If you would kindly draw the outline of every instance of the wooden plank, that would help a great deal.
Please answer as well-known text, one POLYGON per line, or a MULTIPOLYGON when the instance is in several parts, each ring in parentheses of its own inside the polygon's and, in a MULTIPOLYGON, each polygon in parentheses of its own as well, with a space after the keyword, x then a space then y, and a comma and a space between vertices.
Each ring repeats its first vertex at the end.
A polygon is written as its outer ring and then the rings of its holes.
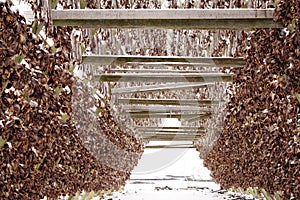
POLYGON ((266 28, 275 28, 282 27, 281 25, 273 21, 273 17, 274 9, 169 9, 165 10, 159 9, 70 9, 68 10, 52 10, 52 14, 53 24, 59 26, 80 26, 92 28, 98 27, 101 28, 135 28, 139 27, 144 28, 163 28, 206 29, 243 29, 266 28))
MULTIPOLYGON (((245 63, 241 61, 239 64, 236 57, 237 60, 233 60, 233 62, 231 63, 223 63, 219 62, 213 63, 201 63, 183 62, 127 62, 126 65, 135 66, 154 67, 162 67, 160 68, 169 67, 175 67, 179 66, 190 67, 203 67, 210 68, 214 67, 221 68, 225 67, 236 68, 240 68, 245 66, 245 63)), ((231 57, 227 58, 230 59, 230 58, 231 57)))
POLYGON ((193 145, 178 146, 166 145, 149 145, 144 148, 151 149, 159 149, 166 148, 170 149, 168 148, 173 149, 182 149, 180 148, 184 149, 197 148, 193 145))
POLYGON ((152 141, 184 141, 189 141, 198 140, 204 137, 202 136, 204 135, 187 135, 169 134, 154 134, 156 135, 143 136, 142 134, 142 138, 145 139, 152 141))
POLYGON ((132 98, 119 98, 118 100, 117 98, 117 103, 128 104, 142 104, 147 105, 151 104, 158 105, 172 105, 191 106, 208 106, 217 105, 222 102, 220 101, 205 100, 189 99, 150 99, 132 98))
POLYGON ((199 132, 201 131, 197 132, 178 132, 180 131, 175 132, 171 132, 163 131, 156 132, 152 131, 154 132, 148 131, 150 132, 140 132, 139 135, 143 137, 148 137, 159 134, 168 135, 190 136, 200 135, 203 136, 207 133, 205 132, 199 132))
POLYGON ((141 112, 145 111, 152 112, 181 112, 186 111, 203 112, 211 112, 211 109, 209 109, 197 106, 172 106, 154 105, 123 105, 122 108, 123 112, 141 112))
POLYGON ((186 135, 203 135, 207 133, 204 131, 189 131, 181 130, 167 131, 169 130, 154 131, 148 130, 150 131, 140 131, 139 134, 145 136, 153 135, 158 134, 169 134, 186 135))
POLYGON ((168 131, 175 131, 179 130, 180 132, 180 130, 187 131, 198 131, 203 130, 201 131, 205 130, 205 127, 192 127, 186 126, 170 127, 165 126, 163 127, 154 127, 146 126, 144 127, 135 127, 137 131, 150 131, 148 130, 155 131, 163 131, 161 130, 168 131))
POLYGON ((201 116, 191 116, 189 119, 188 117, 183 120, 185 120, 189 122, 194 122, 198 121, 202 119, 205 119, 201 116))
POLYGON ((126 94, 131 93, 150 92, 158 91, 175 90, 190 89, 199 88, 213 87, 214 83, 191 83, 188 82, 184 83, 177 83, 152 85, 139 86, 122 88, 116 88, 112 89, 112 94, 126 94))
POLYGON ((128 115, 128 116, 135 119, 140 118, 138 119, 149 118, 171 118, 184 119, 188 119, 196 117, 200 117, 204 119, 204 118, 208 118, 212 115, 210 114, 205 114, 201 113, 191 114, 179 113, 181 114, 173 113, 154 113, 138 114, 132 113, 128 115))
POLYGON ((171 63, 181 65, 182 63, 191 64, 189 63, 195 64, 213 67, 231 67, 235 66, 242 67, 246 64, 242 57, 200 57, 178 56, 148 56, 126 55, 84 55, 82 58, 82 62, 86 64, 109 65, 120 65, 138 63, 142 64, 150 62, 159 65, 163 63, 171 63))
POLYGON ((165 73, 142 73, 144 74, 138 73, 140 74, 133 73, 129 74, 129 73, 116 73, 112 74, 106 74, 98 75, 93 77, 93 80, 98 80, 102 82, 175 82, 173 83, 182 82, 202 82, 206 83, 217 82, 231 82, 233 81, 232 76, 231 74, 221 73, 187 73, 183 74, 165 73))
POLYGON ((109 73, 143 73, 157 73, 159 71, 161 73, 213 73, 216 71, 209 70, 211 71, 205 70, 179 70, 163 69, 159 68, 149 69, 131 68, 119 68, 117 69, 109 69, 109 73))
MULTIPOLYGON (((161 73, 213 73, 216 71, 208 70, 197 70, 199 69, 191 70, 185 70, 179 69, 181 70, 175 69, 170 69, 156 68, 152 69, 136 68, 121 68, 115 69, 109 69, 109 73, 155 73, 158 71, 161 73)), ((142 63, 143 67, 145 66, 142 63)))
POLYGON ((167 130, 167 129, 165 130, 144 130, 138 131, 139 134, 143 136, 158 134, 170 134, 187 135, 203 135, 207 133, 203 130, 177 130, 171 129, 167 130))
POLYGON ((134 112, 129 111, 126 111, 118 113, 119 115, 136 116, 151 116, 164 115, 168 116, 169 114, 176 115, 184 115, 182 116, 189 114, 201 114, 199 115, 211 114, 211 112, 187 111, 182 112, 180 111, 176 112, 170 111, 132 111, 134 112))

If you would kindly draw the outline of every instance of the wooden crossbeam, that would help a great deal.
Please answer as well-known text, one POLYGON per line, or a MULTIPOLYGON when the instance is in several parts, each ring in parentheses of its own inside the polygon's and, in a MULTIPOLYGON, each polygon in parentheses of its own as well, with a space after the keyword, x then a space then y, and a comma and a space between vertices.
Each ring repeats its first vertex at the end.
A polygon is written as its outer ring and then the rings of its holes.
POLYGON ((222 102, 220 101, 205 100, 189 99, 150 99, 132 98, 121 98, 117 99, 118 104, 119 103, 126 104, 142 104, 147 105, 151 104, 158 105, 172 105, 191 106, 208 106, 217 105, 222 102))
MULTIPOLYGON (((206 62, 208 63, 202 62, 203 63, 197 62, 194 63, 190 61, 188 62, 175 62, 177 61, 171 62, 147 62, 127 62, 123 64, 126 64, 128 66, 135 66, 154 67, 159 67, 163 69, 163 68, 172 67, 182 66, 185 67, 199 67, 214 68, 212 67, 221 68, 225 67, 236 68, 240 68, 245 66, 245 62, 239 59, 243 59, 241 58, 236 58, 231 60, 234 61, 230 63, 229 60, 232 57, 228 57, 225 63, 218 62, 214 63, 210 62, 212 63, 206 62)), ((86 57, 84 56, 83 56, 84 58, 86 57)))
POLYGON ((151 149, 159 149, 166 148, 170 149, 168 148, 173 149, 181 149, 181 148, 183 149, 196 148, 194 145, 183 145, 179 146, 175 145, 149 145, 144 148, 151 149))
POLYGON ((139 131, 171 131, 169 132, 176 131, 202 131, 206 129, 203 127, 192 127, 186 126, 170 127, 165 126, 163 127, 153 127, 147 126, 149 127, 145 126, 147 127, 136 127, 136 130, 139 131))
POLYGON ((173 118, 172 116, 177 116, 182 115, 180 116, 185 116, 189 114, 193 117, 193 114, 201 114, 199 115, 211 114, 211 112, 205 112, 187 111, 183 112, 179 111, 178 112, 168 111, 132 111, 124 111, 119 113, 120 115, 135 116, 149 116, 149 117, 162 115, 163 116, 170 116, 169 118, 173 118))
POLYGON ((169 130, 170 131, 166 130, 156 131, 152 130, 154 131, 148 130, 150 131, 140 131, 139 134, 143 136, 146 136, 158 134, 166 134, 166 135, 170 134, 173 135, 171 134, 184 135, 203 135, 207 132, 203 131, 193 131, 177 130, 171 130, 173 131, 169 130))
POLYGON ((246 64, 242 57, 201 57, 167 56, 147 56, 125 55, 84 55, 82 58, 82 62, 87 64, 108 65, 114 65, 135 64, 139 63, 141 64, 150 62, 157 65, 160 65, 164 63, 169 63, 181 65, 182 63, 189 64, 195 64, 213 67, 242 67, 246 64))
POLYGON ((183 69, 179 70, 164 69, 158 68, 151 69, 131 68, 120 68, 116 69, 109 69, 109 72, 112 73, 146 73, 157 73, 159 71, 161 73, 213 73, 216 71, 209 70, 211 71, 205 70, 186 70, 183 69))
POLYGON ((145 139, 152 141, 184 141, 191 141, 198 140, 204 137, 202 136, 204 135, 187 135, 169 134, 156 134, 154 135, 147 135, 149 136, 142 135, 142 138, 145 139))
POLYGON ((178 90, 187 89, 202 88, 211 87, 215 84, 213 83, 190 83, 186 82, 188 83, 171 83, 167 84, 151 85, 140 86, 121 88, 116 88, 112 89, 112 94, 126 94, 130 93, 149 92, 161 91, 172 90, 178 90))
POLYGON ((142 73, 144 74, 138 73, 140 74, 134 73, 114 73, 112 74, 106 74, 98 75, 93 77, 94 80, 98 80, 102 82, 175 82, 203 82, 207 83, 216 82, 232 82, 232 76, 231 74, 221 73, 187 73, 183 74, 177 73, 179 74, 169 73, 142 73))
POLYGON ((71 9, 67 10, 52 10, 52 14, 53 24, 59 26, 80 26, 92 28, 98 27, 101 28, 164 28, 164 29, 171 28, 198 29, 243 29, 266 28, 275 28, 282 27, 281 25, 274 22, 273 17, 274 9, 169 9, 165 10, 157 9, 71 9))
POLYGON ((156 134, 171 134, 186 135, 204 135, 206 133, 205 130, 187 130, 177 129, 179 130, 172 129, 158 130, 154 130, 140 129, 142 130, 138 130, 138 133, 143 136, 155 135, 156 134))
POLYGON ((193 114, 195 113, 191 114, 179 113, 180 114, 174 113, 141 113, 143 114, 135 113, 130 113, 128 116, 134 119, 153 118, 171 118, 184 119, 188 119, 198 117, 204 119, 208 118, 212 115, 210 113, 208 114, 199 113, 193 114))
POLYGON ((136 112, 145 112, 143 111, 152 112, 182 112, 186 111, 201 112, 211 112, 211 109, 209 109, 197 106, 171 106, 153 105, 123 105, 122 108, 123 112, 131 113, 136 112))

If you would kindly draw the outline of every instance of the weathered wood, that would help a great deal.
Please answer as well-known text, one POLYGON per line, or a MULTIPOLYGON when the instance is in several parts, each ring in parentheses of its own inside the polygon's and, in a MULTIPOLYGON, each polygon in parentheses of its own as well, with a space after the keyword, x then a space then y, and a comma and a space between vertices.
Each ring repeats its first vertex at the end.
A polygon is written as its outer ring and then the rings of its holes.
POLYGON ((143 73, 157 73, 159 71, 161 73, 212 73, 216 71, 208 70, 177 70, 163 69, 159 68, 151 69, 144 69, 130 68, 131 69, 125 68, 119 68, 117 69, 109 69, 109 73, 143 73))
POLYGON ((98 80, 102 82, 175 82, 203 82, 207 83, 216 82, 232 82, 232 76, 231 74, 221 73, 187 73, 183 74, 177 73, 179 74, 169 73, 142 73, 144 74, 138 73, 140 74, 134 73, 114 73, 112 74, 106 74, 98 75, 93 77, 94 80, 98 80))
POLYGON ((174 90, 190 89, 199 88, 213 87, 214 83, 190 83, 186 82, 188 83, 179 83, 173 84, 175 83, 167 84, 151 85, 139 86, 122 88, 118 88, 112 89, 112 94, 125 94, 130 93, 149 92, 159 91, 174 90))
POLYGON ((198 131, 188 133, 177 131, 172 131, 174 132, 168 131, 161 131, 163 132, 158 131, 154 132, 151 131, 147 132, 142 132, 138 134, 142 137, 148 137, 156 135, 158 135, 166 137, 176 137, 174 136, 183 137, 189 137, 200 136, 198 137, 206 135, 206 132, 202 131, 196 132, 198 131))
POLYGON ((204 135, 187 135, 169 134, 154 134, 156 135, 152 135, 146 136, 142 135, 142 138, 147 140, 154 141, 191 141, 198 140, 204 137, 202 136, 204 135))
POLYGON ((182 149, 180 148, 184 149, 197 148, 193 145, 183 145, 185 146, 181 145, 183 146, 169 145, 149 145, 144 148, 149 149, 160 149, 164 148, 173 149, 182 149))
POLYGON ((218 105, 221 101, 204 100, 190 99, 150 99, 132 98, 119 98, 118 100, 117 98, 117 103, 128 104, 142 104, 147 105, 151 104, 158 105, 169 105, 194 106, 200 106, 198 107, 205 106, 218 105))
POLYGON ((87 64, 108 65, 116 65, 131 64, 138 63, 142 64, 152 62, 150 63, 155 63, 160 66, 163 63, 169 63, 181 65, 182 63, 191 64, 189 63, 195 64, 213 67, 235 67, 233 66, 242 67, 246 64, 242 57, 195 57, 173 56, 147 56, 125 55, 86 55, 82 57, 82 62, 87 64))
POLYGON ((211 114, 211 112, 191 111, 191 110, 189 111, 182 112, 180 111, 176 112, 170 111, 136 111, 130 112, 132 111, 125 112, 127 111, 118 113, 121 115, 134 116, 151 116, 162 115, 166 115, 166 116, 170 114, 175 115, 184 115, 182 116, 189 114, 198 114, 202 115, 207 114, 211 114))
POLYGON ((52 10, 53 25, 64 26, 80 26, 92 28, 98 27, 101 28, 135 28, 139 27, 144 28, 162 28, 166 29, 168 28, 201 29, 243 29, 266 28, 275 28, 282 27, 281 24, 275 23, 273 20, 274 9, 169 9, 165 10, 155 9, 70 9, 68 10, 52 10))
POLYGON ((213 110, 197 106, 172 106, 154 105, 123 105, 122 108, 123 112, 141 112, 145 111, 152 112, 181 112, 185 111, 202 112, 210 112, 213 110))
POLYGON ((182 131, 180 130, 185 131, 198 131, 202 130, 201 131, 205 130, 205 127, 192 127, 186 126, 170 127, 165 126, 163 127, 154 127, 146 126, 144 127, 136 127, 136 130, 139 131, 163 131, 161 130, 166 131, 182 131))
POLYGON ((160 134, 171 134, 188 135, 196 135, 205 134, 205 130, 198 129, 148 129, 138 129, 140 130, 136 130, 142 135, 160 134))
POLYGON ((196 117, 204 118, 202 119, 208 118, 212 115, 210 114, 196 113, 191 114, 179 113, 181 114, 173 113, 141 113, 143 114, 135 113, 132 113, 128 114, 129 117, 137 119, 150 118, 171 118, 184 119, 188 119, 196 117))
MULTIPOLYGON (((188 117, 183 120, 185 120, 189 122, 194 122, 198 121, 202 119, 206 119, 201 116, 193 116, 189 118, 188 117)), ((211 114, 210 118, 212 116, 211 114)))

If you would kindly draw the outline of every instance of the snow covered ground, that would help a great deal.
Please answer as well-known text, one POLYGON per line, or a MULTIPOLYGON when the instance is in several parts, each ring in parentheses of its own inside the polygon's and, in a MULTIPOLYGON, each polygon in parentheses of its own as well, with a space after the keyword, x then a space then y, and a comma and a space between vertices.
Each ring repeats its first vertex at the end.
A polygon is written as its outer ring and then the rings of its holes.
POLYGON ((244 196, 240 194, 220 190, 220 186, 212 181, 209 170, 203 166, 203 161, 199 157, 199 153, 194 149, 182 149, 179 151, 175 149, 166 149, 152 150, 146 149, 144 154, 138 165, 133 172, 130 180, 126 185, 123 190, 116 192, 111 195, 104 196, 106 200, 164 200, 168 199, 177 200, 210 200, 233 199, 255 199, 251 196, 244 196), (161 152, 162 151, 169 152, 170 157, 176 158, 169 165, 165 163, 163 159, 157 159, 155 160, 149 155, 161 152), (148 170, 152 167, 154 166, 153 170, 148 170))

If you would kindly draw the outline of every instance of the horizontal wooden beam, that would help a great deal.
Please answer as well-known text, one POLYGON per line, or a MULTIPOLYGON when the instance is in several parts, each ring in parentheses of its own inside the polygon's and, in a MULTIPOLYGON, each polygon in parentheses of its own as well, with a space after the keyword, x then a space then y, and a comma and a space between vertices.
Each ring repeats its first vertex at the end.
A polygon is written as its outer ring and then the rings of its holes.
POLYGON ((136 112, 145 112, 143 111, 152 112, 181 112, 185 111, 202 112, 210 112, 213 110, 197 106, 172 106, 154 105, 123 105, 122 108, 123 112, 131 113, 136 112))
MULTIPOLYGON (((185 118, 183 119, 189 122, 195 122, 206 118, 202 118, 204 117, 202 116, 198 115, 200 116, 193 116, 189 118, 185 118)), ((212 116, 211 114, 210 118, 212 116)))
POLYGON ((184 135, 182 136, 187 135, 203 135, 207 133, 203 130, 195 131, 197 130, 193 131, 179 130, 175 130, 171 131, 170 129, 170 131, 166 130, 157 131, 153 130, 154 131, 151 130, 147 131, 140 131, 139 134, 143 136, 149 136, 157 134, 166 134, 166 135, 170 134, 173 135, 171 134, 184 135))
POLYGON ((131 93, 150 92, 160 91, 173 90, 180 90, 187 89, 202 88, 211 87, 215 84, 213 83, 191 83, 187 82, 185 83, 172 83, 166 84, 150 85, 140 86, 121 88, 116 88, 112 89, 112 94, 126 94, 131 93))
POLYGON ((189 70, 179 69, 181 70, 174 69, 176 70, 168 69, 156 68, 152 69, 136 68, 119 68, 117 69, 109 69, 109 73, 144 73, 157 73, 159 71, 161 73, 213 73, 216 71, 208 70, 189 70))
POLYGON ((52 10, 53 25, 64 26, 80 26, 92 28, 98 27, 101 28, 164 28, 205 29, 243 29, 266 28, 274 28, 281 27, 281 25, 274 22, 273 17, 274 9, 169 9, 165 10, 159 9, 70 9, 68 10, 52 10))
POLYGON ((149 118, 171 118, 184 119, 188 119, 196 117, 208 118, 212 115, 210 114, 205 114, 201 113, 191 114, 179 113, 181 114, 173 113, 151 113, 141 114, 129 113, 128 116, 135 119, 140 118, 138 119, 149 118))
POLYGON ((117 103, 128 104, 142 104, 147 105, 151 104, 158 105, 172 105, 191 106, 200 106, 198 107, 207 106, 217 105, 222 102, 220 101, 206 100, 188 99, 150 99, 132 98, 119 98, 118 100, 117 98, 117 103))
POLYGON ((197 135, 203 135, 207 133, 203 130, 175 130, 169 129, 171 130, 151 130, 147 131, 147 130, 138 131, 139 134, 143 136, 146 136, 158 134, 169 134, 173 135, 171 134, 184 135, 182 136, 186 135, 188 136, 197 135))
MULTIPOLYGON (((126 115, 131 117, 133 116, 149 116, 151 118, 153 116, 161 116, 159 115, 167 116, 171 116, 171 117, 168 118, 173 118, 172 116, 180 116, 180 115, 185 116, 189 115, 193 116, 194 114, 197 115, 202 115, 211 114, 211 112, 205 112, 187 111, 183 112, 177 111, 179 112, 165 111, 138 111, 140 112, 134 111, 135 112, 127 111, 129 112, 124 111, 117 114, 123 115, 126 115)), ((147 118, 149 117, 145 117, 147 118)))
POLYGON ((231 82, 233 81, 232 76, 231 74, 221 73, 187 73, 183 74, 165 73, 145 73, 141 74, 133 73, 127 74, 129 73, 115 73, 111 74, 106 74, 98 75, 93 77, 93 80, 98 80, 102 82, 175 82, 201 82, 205 83, 218 82, 231 82))
POLYGON ((201 131, 205 130, 205 127, 193 127, 185 126, 169 127, 166 126, 162 127, 156 127, 146 126, 144 127, 136 127, 134 128, 138 131, 201 131))
POLYGON ((82 58, 82 62, 87 64, 106 65, 120 65, 138 63, 142 64, 150 62, 159 65, 166 63, 171 63, 181 65, 182 63, 191 64, 189 63, 195 64, 213 67, 232 67, 236 66, 241 67, 245 65, 245 61, 240 57, 201 57, 167 56, 148 56, 126 55, 84 55, 82 58))
MULTIPOLYGON (((132 66, 137 67, 135 66, 152 67, 159 67, 163 69, 163 68, 172 67, 182 66, 183 67, 197 67, 214 68, 212 67, 221 68, 227 67, 230 68, 241 68, 245 66, 245 63, 243 62, 238 63, 238 57, 237 60, 233 60, 233 62, 229 63, 219 63, 221 62, 213 63, 202 63, 182 62, 127 62, 123 64, 128 66, 132 66)), ((229 59, 231 58, 229 57, 228 57, 229 59)))
POLYGON ((137 127, 136 130, 139 134, 143 135, 164 134, 170 134, 187 135, 202 135, 206 133, 205 128, 203 127, 137 127))
POLYGON ((198 140, 204 137, 202 136, 204 135, 187 135, 169 134, 156 134, 154 135, 147 135, 149 136, 142 135, 142 138, 145 139, 152 141, 184 141, 191 141, 198 140))
POLYGON ((197 148, 193 145, 183 145, 185 146, 181 145, 183 146, 169 145, 149 145, 144 148, 149 149, 160 149, 164 148, 171 149, 182 149, 197 148))

